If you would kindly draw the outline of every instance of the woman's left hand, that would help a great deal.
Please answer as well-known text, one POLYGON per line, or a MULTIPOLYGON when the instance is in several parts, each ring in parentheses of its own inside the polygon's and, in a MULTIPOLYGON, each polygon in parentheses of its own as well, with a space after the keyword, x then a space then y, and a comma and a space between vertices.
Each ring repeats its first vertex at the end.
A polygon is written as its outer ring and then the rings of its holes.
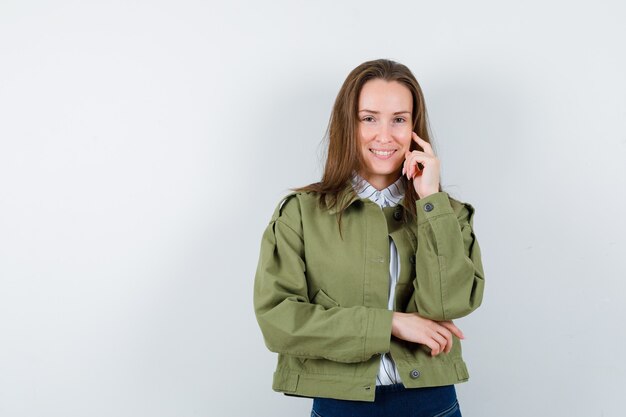
POLYGON ((413 179, 413 184, 419 197, 423 198, 431 194, 439 192, 440 172, 440 162, 434 153, 430 144, 421 138, 414 132, 412 132, 412 137, 416 142, 425 151, 406 151, 402 174, 406 174, 408 179, 413 179), (423 168, 422 170, 419 169, 418 162, 422 164, 423 168))

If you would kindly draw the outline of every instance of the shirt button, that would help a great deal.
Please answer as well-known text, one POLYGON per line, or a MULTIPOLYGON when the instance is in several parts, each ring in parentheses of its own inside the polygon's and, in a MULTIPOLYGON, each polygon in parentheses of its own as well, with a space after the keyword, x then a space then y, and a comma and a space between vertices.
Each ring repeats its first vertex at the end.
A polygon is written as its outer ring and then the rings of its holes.
POLYGON ((416 379, 420 376, 420 372, 416 369, 413 369, 410 373, 410 377, 414 379, 416 379))
POLYGON ((410 263, 412 264, 415 264, 416 260, 416 256, 415 255, 411 255, 409 261, 410 259, 410 263))
POLYGON ((432 203, 429 202, 424 205, 424 209, 426 212, 430 212, 431 211, 435 208, 434 207, 432 203))
POLYGON ((402 210, 400 209, 396 209, 393 214, 394 219, 398 221, 402 219, 402 210))

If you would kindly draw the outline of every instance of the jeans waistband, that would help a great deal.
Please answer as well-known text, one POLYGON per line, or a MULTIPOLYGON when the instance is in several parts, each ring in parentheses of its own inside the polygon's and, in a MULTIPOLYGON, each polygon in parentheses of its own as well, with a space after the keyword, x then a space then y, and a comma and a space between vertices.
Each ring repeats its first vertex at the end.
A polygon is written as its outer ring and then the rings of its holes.
POLYGON ((396 383, 398 384, 381 385, 377 385, 376 388, 376 393, 384 393, 397 392, 401 391, 406 390, 405 386, 401 383, 396 383))

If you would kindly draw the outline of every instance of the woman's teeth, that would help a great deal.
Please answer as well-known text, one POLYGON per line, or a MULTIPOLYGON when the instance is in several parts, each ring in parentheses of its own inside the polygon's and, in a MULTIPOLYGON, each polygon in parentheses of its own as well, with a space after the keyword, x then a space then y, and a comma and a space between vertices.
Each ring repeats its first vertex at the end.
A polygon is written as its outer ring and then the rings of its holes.
POLYGON ((393 154, 394 154, 396 150, 383 151, 381 150, 370 149, 370 151, 374 154, 377 159, 381 160, 385 160, 390 159, 393 154))
POLYGON ((380 151, 372 149, 370 149, 374 154, 384 156, 388 156, 392 154, 396 150, 388 151, 380 151))

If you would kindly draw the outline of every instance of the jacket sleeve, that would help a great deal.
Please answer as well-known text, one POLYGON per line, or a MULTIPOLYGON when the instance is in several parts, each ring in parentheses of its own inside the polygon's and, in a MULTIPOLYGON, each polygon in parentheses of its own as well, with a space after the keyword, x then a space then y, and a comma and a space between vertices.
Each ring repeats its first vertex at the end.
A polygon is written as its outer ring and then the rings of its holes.
POLYGON ((473 220, 474 208, 469 204, 450 199, 447 193, 441 191, 416 201, 417 225, 416 275, 413 282, 414 292, 409 304, 409 309, 415 308, 421 316, 438 321, 449 320, 466 316, 481 305, 484 287, 484 275, 480 249, 473 230, 473 220))
POLYGON ((377 354, 388 352, 390 347, 392 311, 361 306, 345 307, 336 306, 326 307, 310 302, 306 277, 306 262, 304 252, 304 239, 298 198, 287 199, 281 210, 280 203, 262 236, 260 255, 255 276, 254 291, 254 306, 256 318, 262 332, 266 346, 271 351, 298 357, 317 359, 321 358, 346 363, 365 361, 377 354))

